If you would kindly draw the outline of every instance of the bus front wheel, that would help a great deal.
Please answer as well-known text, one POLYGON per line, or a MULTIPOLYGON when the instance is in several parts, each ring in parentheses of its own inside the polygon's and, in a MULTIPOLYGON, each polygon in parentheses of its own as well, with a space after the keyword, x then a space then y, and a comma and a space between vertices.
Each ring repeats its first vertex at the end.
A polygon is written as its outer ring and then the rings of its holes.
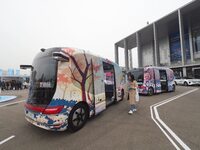
POLYGON ((151 86, 148 90, 148 95, 151 96, 154 94, 154 91, 152 87, 151 86))
POLYGON ((172 93, 173 91, 174 93, 176 88, 174 84, 172 87, 172 93))
POLYGON ((74 132, 80 129, 84 126, 87 121, 88 117, 88 111, 87 106, 81 103, 78 103, 78 104, 74 106, 69 115, 68 122, 68 129, 73 132, 74 132))

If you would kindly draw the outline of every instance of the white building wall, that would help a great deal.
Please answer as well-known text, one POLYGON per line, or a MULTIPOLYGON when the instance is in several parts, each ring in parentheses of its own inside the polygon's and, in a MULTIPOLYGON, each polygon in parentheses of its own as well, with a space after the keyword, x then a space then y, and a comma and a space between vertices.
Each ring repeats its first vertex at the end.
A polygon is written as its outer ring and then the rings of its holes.
POLYGON ((154 65, 153 56, 153 44, 151 43, 149 43, 141 46, 142 52, 142 62, 143 66, 154 65))

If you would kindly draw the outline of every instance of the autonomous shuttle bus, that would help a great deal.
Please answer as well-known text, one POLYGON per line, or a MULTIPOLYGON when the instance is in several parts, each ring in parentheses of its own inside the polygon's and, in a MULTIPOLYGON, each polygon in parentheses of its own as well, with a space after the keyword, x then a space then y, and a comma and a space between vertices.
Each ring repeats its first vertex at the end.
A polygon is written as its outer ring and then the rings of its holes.
POLYGON ((139 92, 140 94, 151 95, 158 93, 165 92, 175 91, 174 73, 173 72, 171 69, 162 67, 155 67, 149 66, 151 67, 138 68, 131 70, 131 73, 133 73, 138 84, 139 92))
POLYGON ((48 130, 61 131, 68 129, 72 131, 76 131, 83 127, 89 117, 96 115, 107 108, 107 106, 122 99, 124 93, 121 85, 121 81, 123 77, 121 68, 116 64, 106 59, 93 55, 82 50, 71 48, 51 48, 49 49, 41 49, 41 51, 35 58, 32 65, 22 65, 19 67, 23 69, 30 68, 32 69, 31 75, 29 93, 28 98, 25 104, 25 119, 34 125, 48 130))

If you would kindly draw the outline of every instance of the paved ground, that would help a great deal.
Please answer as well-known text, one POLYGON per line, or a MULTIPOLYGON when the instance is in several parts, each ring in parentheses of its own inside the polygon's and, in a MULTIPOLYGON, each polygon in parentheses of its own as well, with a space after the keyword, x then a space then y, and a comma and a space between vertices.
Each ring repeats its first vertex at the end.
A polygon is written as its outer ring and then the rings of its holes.
MULTIPOLYGON (((150 106, 156 103, 199 87, 185 87, 181 86, 177 88, 176 92, 170 93, 165 93, 149 97, 147 96, 141 96, 138 111, 132 115, 127 114, 129 106, 127 101, 125 100, 111 106, 105 111, 99 115, 89 120, 83 129, 75 133, 63 132, 53 132, 44 130, 31 125, 24 120, 23 102, 11 105, 5 106, 6 103, 0 103, 0 143, 5 139, 13 135, 16 136, 15 137, 0 145, 0 150, 8 150, 17 149, 22 150, 51 149, 60 150, 64 149, 73 150, 80 150, 78 149, 87 150, 130 150, 137 149, 135 150, 153 149, 151 150, 160 149, 165 150, 176 149, 151 118, 150 110, 150 106)), ((200 108, 199 110, 200 102, 199 98, 200 96, 200 92, 199 90, 174 100, 159 107, 158 110, 160 117, 190 149, 200 149, 200 108)), ((7 103, 11 103, 25 99, 27 95, 27 91, 14 91, 14 95, 20 96, 15 100, 7 103)), ((175 143, 181 148, 181 147, 176 141, 175 143)), ((7 94, 13 94, 11 92, 7 94)))

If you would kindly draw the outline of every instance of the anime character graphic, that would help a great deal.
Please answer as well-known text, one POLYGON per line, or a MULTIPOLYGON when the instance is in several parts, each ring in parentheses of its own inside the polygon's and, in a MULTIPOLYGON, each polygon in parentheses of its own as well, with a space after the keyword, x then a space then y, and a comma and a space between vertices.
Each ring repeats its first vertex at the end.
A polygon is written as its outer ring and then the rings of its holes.
MULTIPOLYGON (((172 70, 168 68, 156 67, 150 66, 152 67, 144 67, 142 72, 140 67, 140 74, 143 74, 143 79, 139 78, 138 77, 139 87, 139 92, 140 94, 151 95, 158 93, 160 93, 164 91, 174 91, 175 89, 174 78, 174 74, 172 70), (164 76, 164 80, 162 79, 164 76)), ((138 74, 137 68, 135 71, 136 75, 138 74)), ((134 75, 134 71, 133 69, 133 73, 134 75)))

